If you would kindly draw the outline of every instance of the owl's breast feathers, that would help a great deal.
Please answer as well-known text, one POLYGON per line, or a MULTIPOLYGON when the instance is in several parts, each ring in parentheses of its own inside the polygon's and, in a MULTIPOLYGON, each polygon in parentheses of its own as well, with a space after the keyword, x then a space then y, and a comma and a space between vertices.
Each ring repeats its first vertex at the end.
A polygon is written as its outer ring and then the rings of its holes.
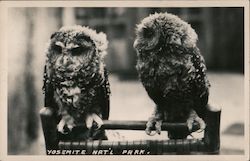
MULTIPOLYGON (((61 108, 66 109, 71 115, 78 114, 83 114, 87 112, 103 113, 106 109, 106 103, 110 93, 110 89, 108 79, 108 74, 106 69, 100 72, 99 68, 92 68, 88 66, 87 68, 82 68, 78 71, 72 73, 68 73, 55 71, 54 73, 47 83, 51 84, 54 90, 54 97, 59 97, 56 98, 57 104, 62 104, 62 107, 59 107, 59 113, 60 115, 61 108)), ((93 66, 97 67, 95 64, 93 66)))
MULTIPOLYGON (((192 106, 195 102, 198 104, 197 100, 203 99, 203 96, 208 95, 208 91, 209 83, 205 73, 206 69, 202 55, 200 55, 198 48, 186 48, 176 45, 169 45, 169 46, 160 50, 154 51, 149 51, 146 53, 139 53, 137 65, 137 69, 141 80, 148 93, 152 100, 153 99, 156 104, 166 104, 175 106, 181 105, 182 107, 183 104, 192 106)), ((206 105, 206 99, 204 103, 206 105)))

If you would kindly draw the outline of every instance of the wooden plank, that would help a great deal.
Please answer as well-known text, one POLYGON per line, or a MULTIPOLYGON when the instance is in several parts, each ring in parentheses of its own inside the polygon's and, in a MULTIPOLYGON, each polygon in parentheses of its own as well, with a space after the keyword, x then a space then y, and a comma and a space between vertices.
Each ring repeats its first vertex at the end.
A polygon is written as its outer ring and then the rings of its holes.
POLYGON ((131 154, 137 153, 137 154, 141 152, 142 155, 146 155, 150 154, 153 155, 160 154, 173 153, 177 152, 179 154, 186 154, 190 152, 206 152, 206 148, 203 140, 199 139, 180 139, 176 140, 146 140, 140 141, 142 140, 129 141, 131 142, 125 141, 109 141, 105 140, 99 141, 100 140, 90 141, 86 141, 86 144, 80 144, 74 143, 78 141, 71 142, 67 141, 60 141, 59 144, 59 148, 60 150, 69 149, 73 150, 76 149, 85 150, 88 152, 87 154, 91 155, 94 150, 112 150, 112 154, 118 155, 121 154, 125 154, 129 153, 129 149, 131 154), (160 148, 155 148, 157 147, 162 147, 160 148), (78 145, 79 146, 74 146, 74 145, 78 145))

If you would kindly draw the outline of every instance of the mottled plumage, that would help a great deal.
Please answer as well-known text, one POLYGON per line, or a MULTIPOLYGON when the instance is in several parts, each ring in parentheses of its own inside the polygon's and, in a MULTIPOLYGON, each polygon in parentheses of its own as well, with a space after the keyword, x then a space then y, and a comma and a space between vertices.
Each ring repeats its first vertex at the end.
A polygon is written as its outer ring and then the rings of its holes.
POLYGON ((110 92, 107 71, 106 71, 103 58, 105 57, 108 42, 104 33, 99 33, 87 27, 75 26, 71 26, 69 27, 63 27, 52 35, 47 47, 46 52, 47 59, 45 68, 44 81, 45 94, 47 93, 48 100, 47 102, 56 109, 58 115, 61 119, 58 125, 58 130, 63 133, 70 131, 78 123, 84 123, 89 129, 96 125, 100 127, 102 123, 102 119, 108 119, 109 113, 109 96, 110 92))
MULTIPOLYGON (((206 75, 206 68, 204 60, 199 50, 196 45, 197 39, 197 35, 190 25, 174 15, 167 13, 156 13, 143 19, 141 23, 137 27, 136 34, 137 34, 134 46, 137 52, 138 59, 136 64, 140 79, 149 96, 157 105, 152 117, 148 121, 146 132, 150 135, 152 126, 156 126, 156 131, 160 134, 160 126, 162 121, 175 122, 183 122, 187 121, 189 127, 191 128, 191 124, 195 121, 199 122, 204 129, 204 122, 196 115, 198 114, 202 119, 205 112, 205 107, 208 101, 209 89, 210 85, 206 75)), ((169 131, 169 138, 184 138, 189 134, 184 134, 181 132, 173 131, 169 131)))

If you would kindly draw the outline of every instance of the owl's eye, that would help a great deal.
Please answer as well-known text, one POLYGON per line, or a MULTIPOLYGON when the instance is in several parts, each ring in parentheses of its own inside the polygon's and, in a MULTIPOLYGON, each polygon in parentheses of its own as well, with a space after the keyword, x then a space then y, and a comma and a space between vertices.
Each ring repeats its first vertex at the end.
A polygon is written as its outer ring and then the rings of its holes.
POLYGON ((146 38, 150 38, 154 35, 154 31, 152 29, 148 28, 143 28, 143 37, 146 38))
POLYGON ((86 47, 77 47, 72 49, 71 48, 72 55, 75 56, 81 55, 83 53, 89 49, 86 47))
POLYGON ((55 53, 61 54, 62 52, 62 47, 58 45, 53 45, 53 50, 57 52, 55 53))

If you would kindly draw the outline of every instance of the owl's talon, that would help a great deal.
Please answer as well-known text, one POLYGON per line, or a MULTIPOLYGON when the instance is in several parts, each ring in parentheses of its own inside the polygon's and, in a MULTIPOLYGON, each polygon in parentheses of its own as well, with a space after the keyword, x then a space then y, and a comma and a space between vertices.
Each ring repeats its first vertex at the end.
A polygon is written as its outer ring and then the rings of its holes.
POLYGON ((85 122, 86 120, 86 127, 89 129, 93 127, 94 127, 95 131, 96 130, 100 129, 103 124, 103 122, 101 118, 101 117, 94 113, 92 114, 87 115, 85 122))
POLYGON ((65 121, 62 119, 61 119, 57 126, 58 133, 59 132, 64 134, 65 132, 64 131, 65 121))
POLYGON ((162 121, 160 120, 156 122, 155 125, 156 133, 160 135, 161 133, 161 129, 162 121))
POLYGON ((149 129, 145 129, 146 134, 150 136, 154 136, 156 134, 156 130, 155 132, 151 132, 153 131, 149 129))
POLYGON ((62 124, 61 121, 60 122, 57 126, 58 133, 59 132, 63 134, 65 134, 64 127, 65 124, 62 124))
POLYGON ((161 131, 162 120, 157 120, 154 118, 149 118, 148 122, 147 122, 145 131, 147 135, 148 135, 152 136, 156 134, 156 133, 160 135, 161 131), (156 132, 152 133, 152 129, 154 129, 155 127, 155 131, 156 132))
POLYGON ((87 115, 85 122, 86 122, 86 126, 89 130, 91 128, 93 123, 93 119, 92 115, 87 115))
POLYGON ((94 113, 95 114, 92 114, 94 122, 95 122, 97 126, 96 130, 100 128, 102 128, 100 127, 104 124, 102 119, 101 118, 101 117, 94 113))
POLYGON ((189 118, 188 118, 187 122, 187 126, 189 131, 192 132, 192 128, 195 121, 196 122, 198 123, 200 127, 198 131, 197 129, 197 132, 201 132, 204 131, 204 130, 206 126, 205 122, 202 120, 204 119, 202 119, 197 115, 194 116, 189 118))
POLYGON ((70 115, 64 115, 58 124, 57 127, 58 132, 63 133, 61 134, 66 134, 70 133, 75 125, 74 120, 70 115))
POLYGON ((151 131, 151 127, 147 126, 145 130, 145 131, 147 135, 151 135, 152 129, 151 131))
POLYGON ((192 127, 193 127, 194 120, 190 119, 188 119, 187 122, 187 126, 189 131, 192 131, 192 127))
POLYGON ((70 131, 71 132, 74 126, 72 125, 68 125, 67 127, 70 131))
POLYGON ((204 121, 202 121, 204 120, 199 117, 198 117, 194 120, 199 123, 200 129, 196 132, 200 133, 200 132, 204 131, 204 130, 206 127, 206 125, 204 121))
POLYGON ((59 132, 63 134, 68 134, 69 132, 70 130, 71 132, 72 128, 71 129, 67 127, 67 125, 64 120, 61 120, 57 126, 58 133, 59 132))
POLYGON ((71 132, 74 126, 73 125, 69 125, 65 124, 62 128, 61 124, 60 126, 57 126, 58 132, 62 133, 63 134, 67 134, 71 132))

